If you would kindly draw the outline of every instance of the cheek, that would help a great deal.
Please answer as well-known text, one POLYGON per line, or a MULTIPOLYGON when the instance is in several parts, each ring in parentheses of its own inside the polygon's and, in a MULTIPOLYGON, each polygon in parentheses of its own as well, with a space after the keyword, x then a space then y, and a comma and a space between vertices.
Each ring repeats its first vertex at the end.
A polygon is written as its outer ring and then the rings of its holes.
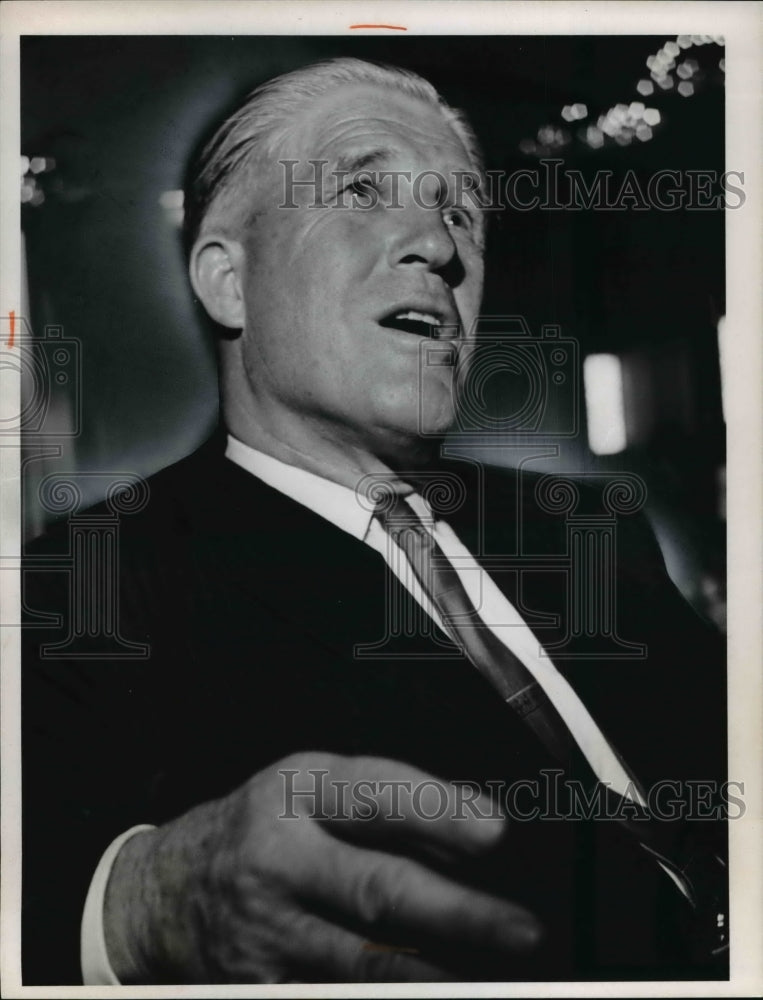
POLYGON ((299 228, 290 238, 290 253, 279 256, 270 271, 269 282, 282 299, 287 299, 290 313, 299 312, 300 316, 320 321, 322 316, 331 315, 335 320, 351 311, 361 292, 362 284, 372 276, 379 259, 379 240, 374 238, 376 230, 365 220, 338 209, 327 208, 320 213, 312 212, 307 226, 299 228))
POLYGON ((468 334, 472 332, 472 327, 479 314, 482 298, 484 268, 481 259, 473 262, 467 262, 467 277, 460 287, 456 290, 455 296, 464 327, 464 332, 468 334))

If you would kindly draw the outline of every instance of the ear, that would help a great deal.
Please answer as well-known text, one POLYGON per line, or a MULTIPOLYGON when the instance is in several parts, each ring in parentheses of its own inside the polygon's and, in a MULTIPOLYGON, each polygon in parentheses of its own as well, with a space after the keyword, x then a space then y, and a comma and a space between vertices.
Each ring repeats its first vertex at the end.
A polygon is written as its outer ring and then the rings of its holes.
POLYGON ((241 277, 245 253, 241 243, 219 234, 206 234, 198 239, 192 250, 189 266, 190 279, 195 292, 212 319, 223 326, 233 329, 242 330, 245 323, 245 307, 241 277))

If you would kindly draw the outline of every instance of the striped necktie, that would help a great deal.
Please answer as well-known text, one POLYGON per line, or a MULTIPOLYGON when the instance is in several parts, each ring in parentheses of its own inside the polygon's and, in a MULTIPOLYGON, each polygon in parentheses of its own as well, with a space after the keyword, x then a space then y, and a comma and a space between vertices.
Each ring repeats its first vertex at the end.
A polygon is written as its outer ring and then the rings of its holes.
MULTIPOLYGON (((568 772, 585 775, 592 786, 602 781, 584 755, 569 728, 537 680, 515 655, 480 618, 457 573, 429 531, 400 494, 384 496, 377 505, 375 516, 387 533, 405 554, 420 585, 436 610, 448 635, 507 704, 531 729, 546 748, 568 772)), ((698 958, 706 962, 728 950, 726 890, 726 870, 721 859, 685 845, 679 851, 676 827, 659 821, 648 813, 639 785, 623 760, 615 751, 615 756, 630 780, 628 787, 633 790, 626 810, 616 808, 624 797, 603 781, 605 797, 615 805, 611 811, 671 878, 698 916, 693 931, 698 958)))

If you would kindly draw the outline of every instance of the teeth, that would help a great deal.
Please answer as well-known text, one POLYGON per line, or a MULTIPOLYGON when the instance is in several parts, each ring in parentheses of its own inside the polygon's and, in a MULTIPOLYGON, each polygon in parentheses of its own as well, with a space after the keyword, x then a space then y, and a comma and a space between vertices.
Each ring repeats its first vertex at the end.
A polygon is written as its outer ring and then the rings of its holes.
POLYGON ((434 326, 440 326, 441 322, 438 318, 432 315, 412 310, 407 310, 395 314, 395 319, 410 320, 422 322, 434 326))

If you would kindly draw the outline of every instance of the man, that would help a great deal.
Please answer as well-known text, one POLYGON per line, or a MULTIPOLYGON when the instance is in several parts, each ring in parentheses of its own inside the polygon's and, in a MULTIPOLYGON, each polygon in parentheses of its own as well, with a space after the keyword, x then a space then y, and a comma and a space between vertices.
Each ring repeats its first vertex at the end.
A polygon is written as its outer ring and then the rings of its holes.
MULTIPOLYGON (((465 120, 417 76, 352 60, 339 60, 290 73, 258 89, 207 145, 185 201, 190 273, 196 295, 220 329, 221 416, 228 435, 151 480, 149 506, 120 524, 120 634, 151 649, 146 661, 57 661, 38 653, 47 636, 30 627, 24 671, 26 981, 74 981, 80 914, 84 981, 135 983, 565 978, 709 974, 685 898, 695 891, 661 848, 626 822, 655 780, 714 779, 722 775, 722 683, 715 640, 670 587, 653 539, 638 520, 622 519, 614 590, 623 636, 649 653, 634 660, 592 651, 557 667, 545 651, 559 643, 567 575, 537 568, 564 548, 565 528, 533 479, 483 471, 474 462, 437 462, 439 442, 455 419, 454 378, 466 366, 481 297, 485 220, 475 198, 456 197, 457 179, 481 171, 477 144, 465 120), (610 784, 618 801, 631 804, 622 821, 580 822, 560 806, 537 816, 496 806, 489 782, 525 783, 567 773, 590 787, 610 784), (474 559, 520 552, 536 555, 535 573, 485 572, 474 559), (390 608, 422 609, 408 635, 395 633, 390 608), (436 487, 446 484, 462 499, 438 508, 436 487), (422 366, 422 343, 440 349, 440 363, 422 366), (344 808, 364 785, 366 812, 344 808), (328 163, 317 200, 314 161, 328 163), (412 791, 389 806, 390 788, 412 791), (464 809, 464 780, 476 783, 464 809)), ((25 604, 36 613, 67 611, 64 581, 29 572, 25 604)), ((55 532, 37 551, 65 552, 68 540, 55 532)), ((684 866, 684 826, 671 836, 684 866)))

